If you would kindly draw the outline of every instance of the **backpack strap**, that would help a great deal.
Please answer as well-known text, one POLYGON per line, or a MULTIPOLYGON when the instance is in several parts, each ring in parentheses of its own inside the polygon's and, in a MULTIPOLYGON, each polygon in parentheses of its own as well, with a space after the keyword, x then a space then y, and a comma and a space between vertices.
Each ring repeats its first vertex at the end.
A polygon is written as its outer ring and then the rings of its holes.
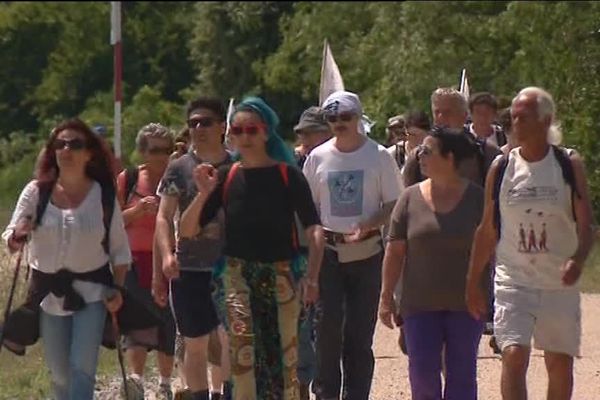
POLYGON ((485 164, 485 140, 481 140, 476 138, 475 141, 477 155, 478 165, 481 176, 481 186, 485 188, 485 182, 487 174, 487 170, 485 164))
POLYGON ((116 193, 115 192, 114 186, 111 185, 108 187, 101 185, 101 200, 103 212, 103 222, 105 230, 105 233, 102 241, 102 245, 106 254, 109 255, 110 253, 110 231, 113 214, 114 214, 115 198, 116 193))
POLYGON ((509 153, 501 157, 499 161, 497 171, 493 181, 493 189, 492 198, 494 202, 494 212, 493 219, 496 230, 497 236, 497 240, 500 241, 501 229, 500 201, 500 193, 503 179, 506 169, 508 165, 509 157, 509 153))
POLYGON ((234 177, 237 171, 240 166, 240 162, 235 162, 231 167, 228 173, 223 187, 222 200, 223 204, 227 203, 228 192, 229 188, 234 177))
MULTIPOLYGON (((286 163, 280 162, 278 165, 282 179, 284 183, 285 188, 288 189, 289 187, 289 182, 288 167, 286 163)), ((299 241, 297 227, 295 221, 295 217, 292 220, 292 245, 295 252, 299 249, 299 241)))
POLYGON ((139 166, 134 166, 126 169, 125 178, 125 190, 124 194, 125 204, 129 203, 137 187, 138 180, 139 176, 139 166))
POLYGON ((507 139, 505 134, 504 131, 501 126, 497 125, 493 125, 494 133, 496 136, 496 142, 499 148, 503 146, 507 143, 507 139))
POLYGON ((576 196, 581 199, 581 195, 577 188, 575 177, 575 173, 570 156, 569 151, 566 149, 555 145, 551 145, 556 159, 560 166, 563 178, 568 185, 570 186, 571 190, 571 195, 572 213, 574 220, 576 220, 575 207, 574 201, 576 196))
POLYGON ((41 225, 42 219, 48 204, 50 200, 53 189, 56 181, 45 182, 41 182, 37 181, 38 191, 38 202, 36 206, 36 216, 34 222, 34 229, 41 225))

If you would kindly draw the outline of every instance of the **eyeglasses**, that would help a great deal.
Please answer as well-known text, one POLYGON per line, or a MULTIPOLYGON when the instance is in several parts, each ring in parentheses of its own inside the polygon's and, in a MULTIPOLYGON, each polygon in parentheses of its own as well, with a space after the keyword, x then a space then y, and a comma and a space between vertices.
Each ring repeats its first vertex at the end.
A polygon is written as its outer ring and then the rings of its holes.
POLYGON ((215 122, 216 121, 212 118, 208 117, 201 117, 199 118, 195 118, 187 121, 189 129, 207 128, 212 126, 215 122))
POLYGON ((61 139, 56 138, 53 142, 51 146, 53 150, 61 150, 67 147, 71 150, 81 150, 87 148, 87 144, 83 139, 77 138, 69 140, 61 139))
POLYGON ((418 157, 429 156, 433 154, 433 149, 425 145, 419 145, 417 148, 417 155, 418 157))
POLYGON ((325 117, 329 123, 335 123, 339 120, 344 122, 348 122, 352 120, 354 116, 354 114, 353 113, 345 112, 346 113, 341 113, 336 115, 334 114, 329 114, 325 117))
POLYGON ((151 155, 170 155, 172 152, 174 150, 170 147, 150 147, 147 149, 147 153, 151 155))
POLYGON ((267 125, 261 124, 249 124, 247 125, 232 125, 230 128, 230 133, 235 136, 239 136, 243 133, 253 136, 257 135, 257 134, 265 129, 267 125))

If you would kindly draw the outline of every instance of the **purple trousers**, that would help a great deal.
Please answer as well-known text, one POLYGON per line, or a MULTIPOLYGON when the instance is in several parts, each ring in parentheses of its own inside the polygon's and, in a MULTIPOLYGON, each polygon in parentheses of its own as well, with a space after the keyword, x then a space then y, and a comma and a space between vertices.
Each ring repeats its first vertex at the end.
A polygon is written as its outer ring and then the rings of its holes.
POLYGON ((476 371, 478 346, 483 331, 484 323, 474 319, 466 312, 452 311, 419 312, 404 319, 404 330, 409 360, 409 376, 413 400, 477 400, 477 381, 476 371), (442 365, 442 351, 444 351, 446 370, 445 386, 442 397, 442 383, 441 379, 442 365))

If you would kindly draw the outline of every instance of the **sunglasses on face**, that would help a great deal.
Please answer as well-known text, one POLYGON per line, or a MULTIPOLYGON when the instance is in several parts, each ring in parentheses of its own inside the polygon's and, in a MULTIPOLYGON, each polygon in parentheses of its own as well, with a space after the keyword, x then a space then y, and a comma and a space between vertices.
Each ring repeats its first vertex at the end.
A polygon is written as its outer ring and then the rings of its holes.
POLYGON ((230 133, 235 136, 239 136, 243 133, 253 136, 257 135, 260 132, 265 129, 265 125, 263 124, 250 124, 248 125, 232 125, 230 128, 230 133))
POLYGON ((418 157, 429 156, 433 154, 433 150, 429 147, 425 145, 419 145, 417 149, 417 155, 418 157))
POLYGON ((330 123, 335 123, 339 120, 344 122, 348 122, 352 120, 355 114, 346 112, 347 113, 341 113, 336 115, 334 114, 330 114, 326 116, 327 121, 330 123))
POLYGON ((147 149, 147 153, 151 155, 170 155, 172 152, 174 150, 170 147, 150 147, 147 149))
POLYGON ((191 119, 187 121, 188 125, 188 128, 192 129, 205 128, 211 127, 214 123, 216 121, 212 118, 208 117, 199 117, 201 118, 197 118, 191 119))
POLYGON ((64 149, 68 147, 71 150, 81 150, 87 147, 86 143, 83 139, 77 138, 69 140, 61 139, 56 138, 51 146, 53 150, 60 150, 64 149))

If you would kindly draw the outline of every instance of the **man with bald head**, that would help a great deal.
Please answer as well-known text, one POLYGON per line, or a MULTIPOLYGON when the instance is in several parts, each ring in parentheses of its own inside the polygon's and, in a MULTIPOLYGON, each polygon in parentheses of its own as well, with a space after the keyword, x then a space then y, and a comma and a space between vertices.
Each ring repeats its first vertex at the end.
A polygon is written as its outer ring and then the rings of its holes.
MULTIPOLYGON (((468 105, 466 100, 461 93, 455 89, 449 88, 438 88, 432 93, 431 100, 431 105, 434 125, 445 126, 453 129, 458 133, 465 134, 473 143, 473 155, 463 160, 459 166, 459 171, 462 176, 483 187, 486 174, 489 167, 494 159, 500 152, 497 146, 488 141, 474 138, 473 136, 465 125, 468 114, 468 105)), ((420 170, 417 154, 413 153, 407 159, 405 168, 403 172, 404 186, 407 187, 426 179, 420 170)))
POLYGON ((536 348, 543 350, 548 377, 548 399, 557 400, 570 399, 573 391, 573 358, 579 355, 581 330, 579 289, 577 283, 593 242, 591 209, 583 162, 576 152, 555 146, 560 137, 555 118, 555 105, 550 93, 536 87, 531 87, 522 90, 513 100, 511 108, 513 132, 521 146, 494 161, 486 179, 484 216, 475 237, 467 280, 466 296, 468 309, 477 319, 486 314, 486 305, 481 288, 484 267, 496 250, 495 307, 495 335, 502 352, 502 368, 501 389, 504 400, 527 400, 526 374, 529 361, 532 337, 536 348), (528 239, 533 245, 522 246, 523 227, 526 227, 528 239))

